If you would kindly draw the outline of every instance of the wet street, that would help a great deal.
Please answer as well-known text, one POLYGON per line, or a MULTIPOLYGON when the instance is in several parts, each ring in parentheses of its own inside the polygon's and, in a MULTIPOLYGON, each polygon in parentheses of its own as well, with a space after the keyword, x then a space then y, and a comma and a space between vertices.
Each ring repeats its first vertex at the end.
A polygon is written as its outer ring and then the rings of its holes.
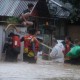
POLYGON ((1 62, 0 65, 0 80, 80 80, 80 66, 73 65, 67 64, 54 63, 51 61, 40 60, 40 61, 38 60, 37 64, 32 64, 25 62, 17 62, 13 63, 1 62))

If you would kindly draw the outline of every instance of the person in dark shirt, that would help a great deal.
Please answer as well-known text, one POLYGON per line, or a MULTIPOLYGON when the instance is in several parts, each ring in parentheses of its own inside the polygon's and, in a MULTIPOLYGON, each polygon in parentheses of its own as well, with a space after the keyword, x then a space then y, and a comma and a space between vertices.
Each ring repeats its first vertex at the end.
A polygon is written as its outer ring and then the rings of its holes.
POLYGON ((33 24, 33 22, 29 20, 29 18, 31 14, 32 13, 30 13, 34 5, 31 3, 28 4, 28 9, 24 10, 20 17, 20 18, 23 22, 22 21, 23 25, 28 26, 32 26, 33 24))
POLYGON ((8 35, 8 38, 7 38, 3 48, 3 53, 5 53, 5 61, 13 62, 17 61, 18 54, 20 53, 20 42, 18 38, 19 38, 19 35, 15 34, 12 32, 8 35))

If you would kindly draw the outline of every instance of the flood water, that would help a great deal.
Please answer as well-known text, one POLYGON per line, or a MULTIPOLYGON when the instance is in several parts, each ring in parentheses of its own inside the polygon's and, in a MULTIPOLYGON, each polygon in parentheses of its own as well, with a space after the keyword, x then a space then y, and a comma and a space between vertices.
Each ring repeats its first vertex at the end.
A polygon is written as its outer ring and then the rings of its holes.
POLYGON ((0 64, 0 80, 80 80, 80 66, 78 65, 79 66, 75 65, 66 64, 56 63, 51 62, 53 61, 42 60, 38 60, 36 64, 33 64, 25 62, 14 62, 16 63, 2 62, 0 64))

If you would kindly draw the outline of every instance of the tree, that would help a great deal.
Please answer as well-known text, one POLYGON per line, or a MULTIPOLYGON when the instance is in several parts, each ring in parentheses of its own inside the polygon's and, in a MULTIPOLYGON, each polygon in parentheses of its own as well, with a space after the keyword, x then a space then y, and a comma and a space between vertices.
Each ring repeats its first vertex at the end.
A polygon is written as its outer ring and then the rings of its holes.
POLYGON ((74 8, 80 8, 80 0, 60 0, 65 3, 68 2, 72 4, 74 8))
POLYGON ((73 8, 69 18, 74 21, 78 21, 80 17, 80 0, 60 0, 65 3, 69 2, 72 6, 73 8))

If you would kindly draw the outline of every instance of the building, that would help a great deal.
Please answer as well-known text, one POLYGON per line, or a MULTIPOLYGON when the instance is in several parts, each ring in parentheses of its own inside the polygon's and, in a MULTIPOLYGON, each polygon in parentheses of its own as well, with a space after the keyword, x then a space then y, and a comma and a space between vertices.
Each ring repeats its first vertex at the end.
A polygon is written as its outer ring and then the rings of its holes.
MULTIPOLYGON (((2 58, 2 54, 3 46, 5 42, 5 39, 9 33, 13 31, 16 32, 14 29, 9 29, 6 33, 4 30, 8 24, 7 25, 6 20, 10 17, 14 17, 12 16, 16 17, 20 17, 19 16, 23 11, 23 10, 27 9, 27 4, 29 3, 33 3, 35 6, 37 4, 38 0, 6 0, 8 1, 4 0, 0 0, 0 61, 2 58)), ((27 30, 27 27, 22 26, 18 26, 18 30, 19 28, 22 32, 23 33, 18 35, 22 36, 25 35, 27 30)), ((22 59, 21 55, 22 57, 22 55, 21 53, 19 58, 22 59)), ((22 53, 22 49, 21 52, 22 53)), ((34 13, 33 12, 33 14, 34 14, 34 13)))
MULTIPOLYGON (((10 32, 13 31, 15 32, 15 30, 11 29, 7 31, 7 33, 4 32, 4 30, 8 24, 5 21, 10 17, 16 17, 18 18, 21 13, 27 8, 27 4, 29 3, 33 3, 35 5, 34 9, 32 13, 32 20, 33 18, 35 22, 35 26, 33 26, 37 29, 41 30, 42 35, 44 38, 45 43, 44 41, 44 43, 50 46, 52 46, 52 40, 54 36, 58 39, 62 39, 66 36, 68 35, 72 37, 73 39, 75 38, 79 38, 80 40, 79 32, 80 34, 80 22, 79 22, 80 20, 76 22, 73 24, 68 18, 68 17, 70 14, 68 10, 71 10, 72 8, 72 6, 68 3, 65 4, 65 5, 61 2, 59 1, 61 0, 53 0, 56 1, 60 4, 65 6, 65 8, 64 9, 67 7, 69 8, 66 11, 64 10, 62 9, 64 8, 57 5, 50 1, 54 1, 52 0, 0 0, 0 58, 1 60, 2 52, 3 45, 5 41, 5 39, 10 32), (76 25, 77 24, 79 25, 76 25)), ((23 33, 18 35, 22 36, 25 35, 27 30, 27 27, 25 27, 21 25, 17 25, 17 28, 21 30, 22 32, 23 33)), ((22 59, 22 54, 19 55, 21 56, 18 58, 22 59)), ((24 52, 21 49, 21 53, 24 52)))
POLYGON ((70 15, 72 12, 73 8, 71 4, 67 2, 67 3, 64 4, 64 3, 59 0, 47 0, 47 3, 49 11, 52 17, 56 16, 57 18, 55 20, 55 24, 57 29, 55 30, 57 30, 56 33, 56 37, 60 39, 62 39, 66 36, 70 36, 74 41, 75 38, 79 38, 80 40, 80 35, 79 37, 80 31, 80 15, 78 15, 78 19, 74 21, 76 22, 73 22, 73 20, 70 20, 70 15))
MULTIPOLYGON (((40 24, 41 26, 40 30, 41 29, 42 30, 45 25, 46 20, 49 16, 48 8, 47 7, 46 0, 6 0, 8 1, 4 0, 0 0, 0 61, 2 58, 2 52, 3 46, 5 42, 6 37, 7 37, 10 32, 15 32, 16 34, 16 32, 13 28, 7 29, 9 30, 5 32, 4 30, 8 24, 7 22, 6 24, 7 19, 10 18, 14 17, 18 18, 21 13, 26 9, 27 9, 27 4, 29 3, 33 3, 35 7, 34 8, 33 12, 32 13, 32 17, 35 21, 35 28, 39 28, 40 26, 40 24), (42 24, 43 24, 42 26, 41 23, 42 24)), ((25 27, 22 25, 17 25, 15 26, 23 32, 20 34, 19 34, 21 37, 26 34, 27 30, 27 27, 25 27)), ((22 60, 22 56, 23 50, 21 50, 21 54, 19 55, 19 59, 22 60)), ((23 43, 22 44, 23 46, 23 43)))

